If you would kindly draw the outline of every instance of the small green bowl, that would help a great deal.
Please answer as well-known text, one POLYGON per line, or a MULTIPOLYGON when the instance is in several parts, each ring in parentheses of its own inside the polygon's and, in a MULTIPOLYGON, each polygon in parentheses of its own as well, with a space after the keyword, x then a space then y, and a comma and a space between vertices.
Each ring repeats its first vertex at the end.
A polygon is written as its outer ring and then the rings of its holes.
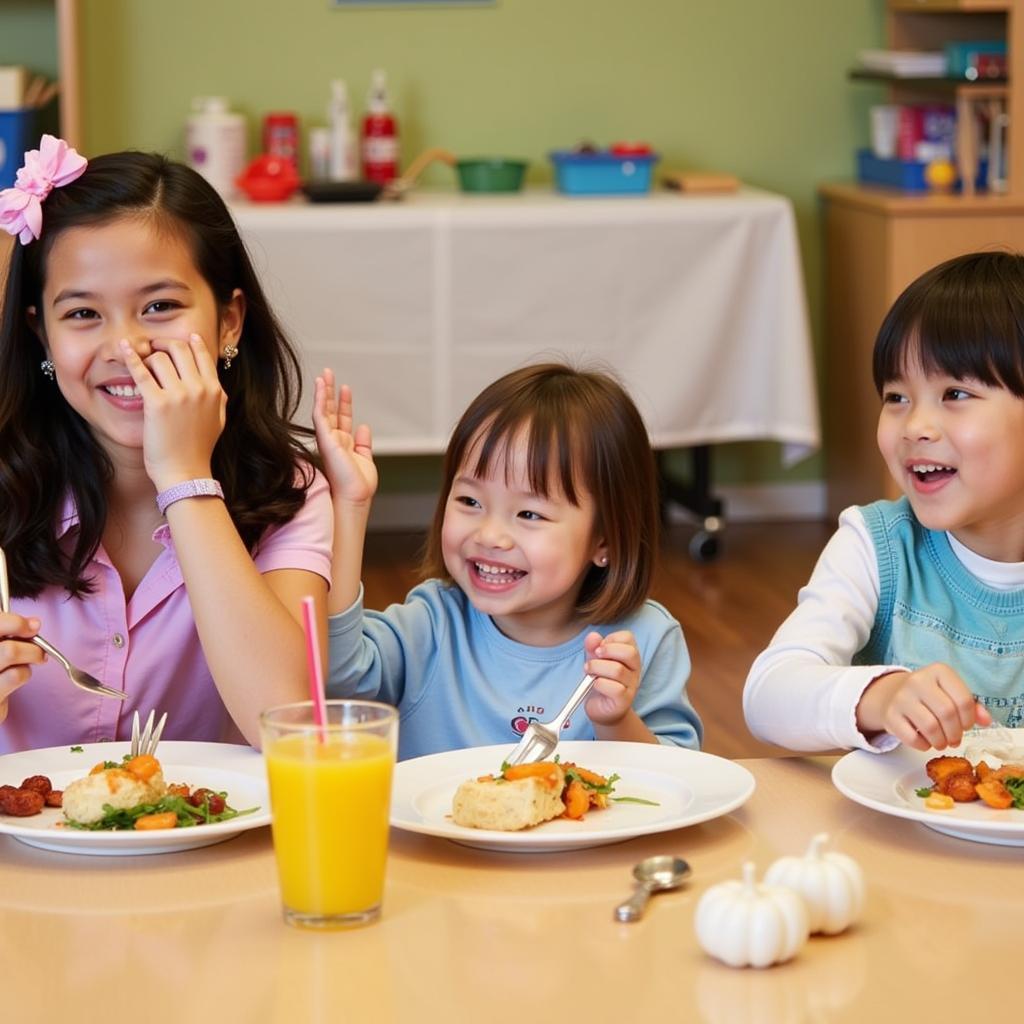
POLYGON ((521 189, 528 161, 496 158, 482 158, 480 159, 459 159, 456 164, 461 190, 465 192, 515 192, 521 189))

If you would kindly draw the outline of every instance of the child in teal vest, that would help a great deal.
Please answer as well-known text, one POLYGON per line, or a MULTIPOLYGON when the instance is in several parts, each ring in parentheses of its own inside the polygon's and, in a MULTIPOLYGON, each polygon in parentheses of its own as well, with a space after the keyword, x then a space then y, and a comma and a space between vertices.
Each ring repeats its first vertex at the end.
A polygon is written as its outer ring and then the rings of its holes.
POLYGON ((997 721, 1010 727, 1024 725, 1024 255, 1002 252, 969 254, 943 263, 913 282, 898 298, 882 324, 874 349, 874 380, 882 402, 877 437, 881 454, 905 497, 845 510, 794 610, 750 670, 744 693, 744 710, 749 727, 759 738, 800 750, 857 747, 884 751, 901 742, 920 750, 959 745, 965 730, 997 721))

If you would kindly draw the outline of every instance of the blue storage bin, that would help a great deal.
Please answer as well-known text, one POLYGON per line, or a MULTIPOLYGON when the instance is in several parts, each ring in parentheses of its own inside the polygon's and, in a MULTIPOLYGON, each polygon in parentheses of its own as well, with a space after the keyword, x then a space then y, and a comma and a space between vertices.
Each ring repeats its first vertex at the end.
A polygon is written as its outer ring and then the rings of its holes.
POLYGON ((34 146, 37 141, 35 134, 35 108, 0 110, 0 189, 13 186, 17 170, 21 167, 25 152, 34 146))
POLYGON ((549 154, 555 168, 557 189, 566 194, 637 194, 650 192, 653 167, 659 158, 657 154, 620 155, 607 152, 589 152, 555 151, 549 154))
MULTIPOLYGON (((921 162, 879 158, 869 149, 857 150, 857 180, 862 183, 888 186, 906 191, 925 192, 930 190, 925 177, 927 163, 921 162)), ((975 188, 983 189, 987 188, 987 161, 982 159, 979 164, 975 188)), ((960 183, 957 182, 955 188, 960 189, 960 183)))

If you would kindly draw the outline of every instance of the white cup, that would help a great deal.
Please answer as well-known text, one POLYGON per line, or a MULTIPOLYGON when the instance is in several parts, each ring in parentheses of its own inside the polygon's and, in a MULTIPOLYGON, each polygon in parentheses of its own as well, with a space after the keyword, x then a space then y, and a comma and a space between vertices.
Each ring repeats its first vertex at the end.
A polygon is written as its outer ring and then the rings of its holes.
POLYGON ((896 158, 899 127, 899 105, 875 105, 870 108, 871 142, 871 147, 875 156, 881 159, 891 159, 896 158))

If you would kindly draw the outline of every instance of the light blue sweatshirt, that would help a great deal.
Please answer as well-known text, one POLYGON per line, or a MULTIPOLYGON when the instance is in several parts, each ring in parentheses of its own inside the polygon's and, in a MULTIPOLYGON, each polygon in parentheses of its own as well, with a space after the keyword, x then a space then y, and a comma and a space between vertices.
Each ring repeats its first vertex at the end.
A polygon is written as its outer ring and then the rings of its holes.
MULTIPOLYGON (((508 742, 514 746, 530 721, 547 721, 559 711, 583 676, 585 661, 583 639, 593 628, 604 634, 624 629, 634 632, 642 660, 641 680, 633 708, 660 742, 699 749, 703 726, 684 692, 691 665, 680 624, 658 603, 648 600, 636 613, 619 622, 586 627, 570 640, 553 647, 535 647, 513 641, 500 632, 490 617, 477 611, 458 587, 431 579, 412 590, 403 604, 395 604, 382 612, 364 611, 361 594, 352 606, 329 620, 328 696, 373 698, 399 707, 399 759, 404 759, 446 750, 508 742)), ((594 728, 581 708, 563 731, 564 740, 595 739, 594 728)))

